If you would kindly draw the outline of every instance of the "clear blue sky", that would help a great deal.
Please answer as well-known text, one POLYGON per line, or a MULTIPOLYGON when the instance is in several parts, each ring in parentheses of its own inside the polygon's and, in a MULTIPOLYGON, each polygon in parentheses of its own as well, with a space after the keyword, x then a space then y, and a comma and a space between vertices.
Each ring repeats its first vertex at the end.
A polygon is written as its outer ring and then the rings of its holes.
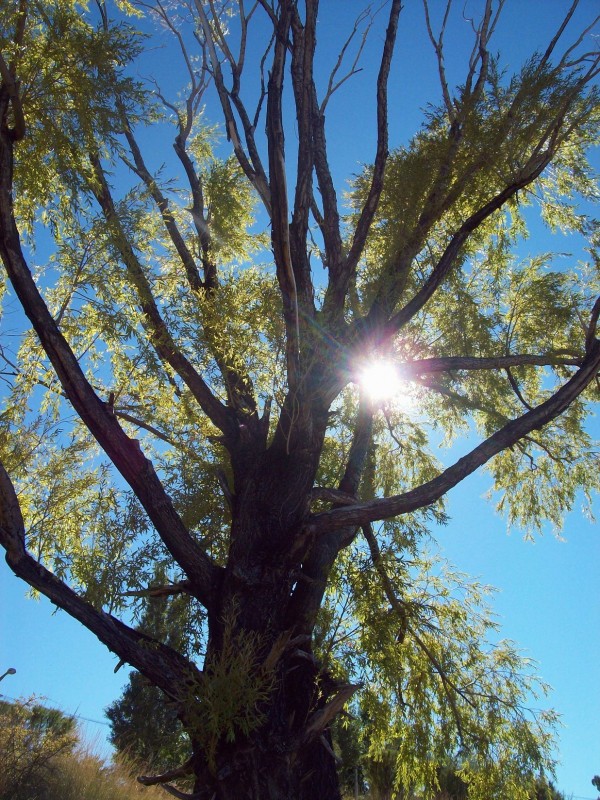
MULTIPOLYGON (((451 525, 437 531, 444 555, 460 569, 500 589, 493 605, 503 625, 502 634, 518 642, 525 652, 539 663, 539 672, 554 688, 548 702, 562 714, 564 726, 561 735, 557 787, 576 798, 596 798, 590 778, 600 771, 600 600, 599 586, 600 544, 597 525, 589 522, 576 509, 567 519, 561 541, 549 532, 531 544, 517 530, 508 535, 505 524, 482 497, 488 487, 486 476, 478 473, 450 494, 451 525)), ((117 661, 89 632, 45 601, 25 600, 26 586, 14 577, 2 559, 0 569, 0 674, 11 665, 18 672, 2 681, 0 692, 10 697, 43 695, 49 704, 98 722, 84 724, 88 734, 96 737, 106 752, 103 708, 119 695, 127 676, 127 667, 114 674, 117 661)), ((405 142, 418 125, 422 105, 438 98, 430 46, 423 44, 421 2, 408 0, 401 18, 401 31, 415 31, 414 37, 401 36, 402 45, 391 88, 391 145, 405 142)), ((345 87, 329 110, 328 119, 335 126, 335 115, 344 114, 344 132, 333 139, 334 169, 340 178, 358 170, 358 163, 371 161, 373 130, 369 113, 367 87, 376 65, 366 60, 364 72, 345 87)), ((509 68, 516 68, 526 54, 550 41, 568 0, 507 0, 505 19, 495 43, 509 68)), ((350 9, 363 4, 338 0, 322 0, 321 42, 338 37, 343 15, 351 21, 350 9)), ((535 250, 555 249, 562 252, 577 249, 578 242, 559 239, 550 244, 544 236, 528 243, 535 250)), ((463 22, 457 29, 459 61, 466 56, 468 25, 463 22)), ((600 8, 597 0, 583 0, 578 17, 589 20, 600 8)), ((482 3, 469 0, 465 12, 475 14, 482 3)), ((441 10, 442 0, 432 0, 432 9, 441 10)), ((598 439, 600 426, 596 420, 591 429, 598 439)), ((153 61, 160 62, 161 52, 153 52, 153 61)), ((449 59, 450 74, 457 64, 449 59)))

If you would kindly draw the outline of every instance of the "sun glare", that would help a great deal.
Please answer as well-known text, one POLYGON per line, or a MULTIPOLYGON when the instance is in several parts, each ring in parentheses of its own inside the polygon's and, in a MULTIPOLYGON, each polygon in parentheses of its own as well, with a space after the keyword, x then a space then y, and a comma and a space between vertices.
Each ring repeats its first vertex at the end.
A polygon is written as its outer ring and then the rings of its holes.
POLYGON ((358 382, 372 402, 379 403, 393 403, 405 407, 412 405, 412 398, 408 383, 402 376, 397 366, 390 361, 381 358, 373 360, 362 367, 359 373, 358 382))

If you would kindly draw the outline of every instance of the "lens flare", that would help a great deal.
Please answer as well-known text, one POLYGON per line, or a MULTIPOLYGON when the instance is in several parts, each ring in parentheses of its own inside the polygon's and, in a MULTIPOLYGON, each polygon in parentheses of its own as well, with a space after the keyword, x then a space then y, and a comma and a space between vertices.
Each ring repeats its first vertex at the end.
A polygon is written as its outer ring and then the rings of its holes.
POLYGON ((400 406, 409 407, 413 401, 408 382, 403 377, 397 365, 389 360, 381 358, 374 358, 370 361, 363 364, 358 373, 358 383, 362 389, 373 403, 393 403, 400 406))

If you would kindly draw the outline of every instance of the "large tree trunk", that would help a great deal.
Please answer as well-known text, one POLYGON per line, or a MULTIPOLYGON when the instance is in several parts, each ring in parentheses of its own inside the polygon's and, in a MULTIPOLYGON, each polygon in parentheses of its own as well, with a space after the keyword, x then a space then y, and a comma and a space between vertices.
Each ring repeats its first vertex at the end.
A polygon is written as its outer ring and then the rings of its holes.
MULTIPOLYGON (((335 709, 351 694, 353 687, 340 687, 319 667, 313 654, 309 636, 295 636, 293 631, 274 624, 270 630, 257 631, 258 608, 262 606, 264 618, 276 623, 285 623, 285 599, 272 583, 272 594, 250 587, 245 591, 238 589, 230 611, 213 623, 205 667, 205 675, 217 675, 221 669, 231 669, 224 692, 232 692, 246 681, 259 692, 264 686, 264 693, 257 704, 248 709, 248 723, 252 729, 245 733, 240 724, 234 725, 230 742, 226 733, 222 733, 212 752, 207 753, 206 742, 198 747, 195 760, 196 778, 195 792, 198 796, 223 800, 304 800, 340 800, 338 777, 328 726, 334 715, 329 705, 334 697, 335 709), (256 658, 253 665, 246 660, 253 653, 256 658)), ((246 708, 239 710, 240 718, 244 717, 246 708)))
POLYGON ((206 707, 183 717, 198 744, 195 757, 196 795, 217 800, 273 800, 309 799, 338 800, 340 796, 336 764, 328 726, 355 688, 336 684, 319 666, 313 652, 310 631, 305 616, 297 620, 291 611, 294 589, 301 576, 302 563, 308 555, 309 545, 302 533, 317 465, 318 442, 324 435, 324 425, 318 425, 304 439, 304 447, 291 455, 274 446, 247 468, 238 472, 232 506, 233 524, 228 562, 220 589, 221 603, 209 616, 209 641, 204 670, 207 682, 228 673, 224 691, 231 698, 230 712, 238 714, 236 722, 206 749, 206 707), (241 686, 237 700, 232 694, 241 686))
POLYGON ((266 719, 263 725, 247 737, 238 736, 234 742, 221 741, 217 748, 215 769, 208 769, 204 753, 200 753, 196 763, 197 775, 195 791, 200 798, 214 798, 220 800, 339 800, 340 796, 337 769, 331 746, 331 739, 326 729, 303 741, 302 736, 302 722, 306 722, 307 712, 318 699, 318 692, 315 679, 316 671, 307 661, 286 659, 287 674, 281 676, 281 681, 265 711, 266 719))

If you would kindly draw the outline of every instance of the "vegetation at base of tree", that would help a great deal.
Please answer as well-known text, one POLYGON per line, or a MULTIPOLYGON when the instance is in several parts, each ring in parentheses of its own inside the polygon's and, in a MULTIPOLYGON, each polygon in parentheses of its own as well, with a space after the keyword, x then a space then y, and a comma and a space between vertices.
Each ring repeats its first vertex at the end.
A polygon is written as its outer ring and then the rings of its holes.
POLYGON ((347 706, 359 708, 369 763, 384 765, 395 752, 394 783, 406 793, 434 792, 440 764, 453 763, 472 799, 528 800, 539 774, 553 774, 555 713, 540 709, 545 688, 533 664, 499 634, 484 587, 436 556, 435 527, 448 521, 447 493, 479 468, 487 469, 500 510, 531 537, 548 525, 558 528, 578 497, 588 504, 600 484, 597 449, 586 428, 600 370, 599 227, 592 214, 599 193, 589 156, 600 131, 600 55, 588 6, 574 0, 539 51, 507 69, 502 53, 503 0, 484 0, 473 20, 455 3, 422 2, 420 30, 436 82, 435 96, 418 98, 422 117, 413 133, 394 133, 405 116, 398 74, 415 86, 413 67, 400 59, 418 37, 418 24, 404 24, 415 4, 345 5, 326 38, 322 25, 335 6, 324 1, 138 0, 11 0, 0 5, 0 232, 2 331, 11 335, 0 349, 0 541, 13 572, 87 627, 102 643, 164 693, 189 738, 190 758, 144 780, 180 793, 186 780, 197 800, 337 800, 341 794, 331 728, 347 706), (365 167, 339 180, 337 148, 355 141, 348 120, 357 98, 373 143, 351 158, 365 167), (528 234, 539 222, 582 243, 581 258, 529 251, 528 234), (136 625, 148 597, 167 598, 163 627, 136 625), (168 626, 184 602, 194 637, 177 640, 168 626), (376 397, 372 366, 388 369, 383 383, 406 386, 392 398, 376 397))

